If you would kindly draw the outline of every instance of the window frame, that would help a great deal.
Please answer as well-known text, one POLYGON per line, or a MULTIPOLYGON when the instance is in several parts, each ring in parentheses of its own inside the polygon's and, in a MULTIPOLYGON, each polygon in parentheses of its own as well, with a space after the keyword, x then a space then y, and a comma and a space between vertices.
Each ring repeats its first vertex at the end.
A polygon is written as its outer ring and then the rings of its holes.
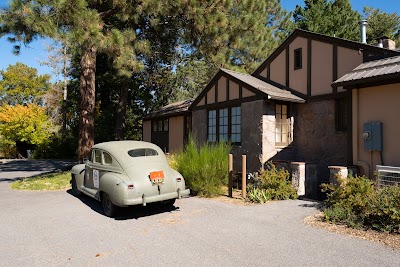
POLYGON ((284 103, 278 103, 280 102, 274 104, 275 110, 275 134, 274 132, 275 140, 275 147, 281 148, 282 147, 287 147, 291 145, 293 141, 293 130, 290 112, 290 104, 284 103), (288 140, 285 142, 282 141, 285 134, 287 134, 286 140, 288 140), (287 133, 284 132, 282 128, 286 126, 287 128, 287 133), (279 121, 287 120, 285 121, 287 122, 278 122, 278 113, 280 116, 279 121), (285 105, 286 107, 286 115, 285 113, 284 115, 283 108, 285 105), (277 109, 279 105, 280 107, 280 113, 277 112, 277 109), (278 134, 280 137, 280 141, 277 140, 278 134), (278 123, 280 124, 279 131, 278 130, 278 123), (286 117, 287 118, 282 117, 285 115, 286 117))
MULTIPOLYGON (((207 127, 206 140, 211 143, 223 141, 229 142, 233 145, 241 146, 242 120, 241 118, 242 116, 241 105, 236 105, 232 106, 227 106, 218 108, 206 109, 207 115, 207 127), (240 142, 232 142, 232 108, 239 108, 240 112, 238 116, 240 121, 234 125, 239 125, 239 132, 233 134, 238 134, 240 142), (221 126, 225 127, 227 126, 227 140, 220 140, 221 136, 220 129, 221 131, 221 126), (220 121, 221 121, 220 111, 224 111, 224 115, 227 113, 227 119, 228 121, 227 125, 225 123, 221 125, 220 121), (215 116, 215 125, 210 125, 210 112, 214 112, 215 116), (210 133, 210 129, 214 129, 215 127, 215 132, 210 133), (210 134, 216 137, 211 139, 210 138, 210 134), (225 114, 225 110, 227 111, 225 114)), ((226 116, 223 116, 224 119, 226 116)))
POLYGON ((294 62, 294 70, 297 70, 302 69, 302 48, 298 48, 294 50, 294 58, 293 56, 294 62))
POLYGON ((169 118, 165 118, 167 119, 162 119, 152 120, 151 123, 152 124, 151 129, 152 132, 169 132, 169 118))

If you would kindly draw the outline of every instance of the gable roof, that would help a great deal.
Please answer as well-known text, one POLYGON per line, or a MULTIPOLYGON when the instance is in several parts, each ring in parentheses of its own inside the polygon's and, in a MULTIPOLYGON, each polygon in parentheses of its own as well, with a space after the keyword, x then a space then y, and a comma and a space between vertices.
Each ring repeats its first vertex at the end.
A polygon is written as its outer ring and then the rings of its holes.
POLYGON ((359 49, 380 54, 384 54, 387 57, 400 55, 400 51, 392 50, 371 45, 358 42, 330 36, 322 34, 312 32, 300 29, 295 29, 286 39, 283 43, 276 48, 271 54, 251 75, 257 75, 271 62, 295 39, 298 37, 302 37, 305 38, 332 44, 336 44, 342 47, 357 50, 359 49))
POLYGON ((268 96, 269 99, 303 103, 305 102, 305 100, 293 94, 289 91, 281 89, 271 84, 257 78, 248 74, 242 73, 221 68, 220 70, 224 73, 241 81, 253 88, 264 94, 268 96))
POLYGON ((398 57, 394 57, 368 62, 363 63, 357 67, 352 71, 346 74, 334 82, 333 85, 338 86, 343 86, 348 89, 359 87, 366 87, 375 85, 380 84, 384 84, 396 82, 400 82, 400 56, 396 56, 398 57))
POLYGON ((196 106, 207 93, 214 85, 223 75, 234 82, 247 86, 249 90, 256 94, 263 96, 266 96, 270 99, 280 100, 285 101, 303 103, 305 102, 305 100, 293 94, 289 91, 279 88, 272 84, 263 81, 251 75, 221 68, 220 69, 203 90, 194 100, 189 109, 191 109, 196 106))
POLYGON ((169 104, 156 111, 151 113, 147 115, 143 118, 144 120, 148 120, 155 117, 169 117, 181 115, 187 113, 189 108, 193 101, 193 99, 189 99, 181 101, 180 101, 169 104))

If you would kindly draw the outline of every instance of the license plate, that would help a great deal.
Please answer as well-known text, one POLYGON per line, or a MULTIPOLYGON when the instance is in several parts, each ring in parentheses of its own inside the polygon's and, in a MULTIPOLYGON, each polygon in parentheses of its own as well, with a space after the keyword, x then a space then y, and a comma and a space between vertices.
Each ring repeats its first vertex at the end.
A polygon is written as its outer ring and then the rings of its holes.
POLYGON ((164 179, 164 172, 162 171, 153 171, 155 172, 150 172, 150 179, 153 185, 158 185, 163 183, 164 179))

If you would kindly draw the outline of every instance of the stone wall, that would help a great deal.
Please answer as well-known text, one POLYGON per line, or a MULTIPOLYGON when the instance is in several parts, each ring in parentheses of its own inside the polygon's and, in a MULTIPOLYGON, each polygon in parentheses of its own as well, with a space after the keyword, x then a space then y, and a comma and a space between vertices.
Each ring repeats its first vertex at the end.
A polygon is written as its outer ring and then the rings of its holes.
POLYGON ((329 178, 329 165, 347 165, 348 161, 348 144, 346 132, 337 132, 335 128, 335 99, 311 102, 304 104, 298 104, 296 110, 296 119, 294 125, 294 145, 296 148, 296 160, 306 162, 314 162, 318 164, 319 181, 327 181, 329 178))
POLYGON ((232 152, 234 159, 234 170, 241 172, 242 164, 242 156, 243 154, 247 155, 246 168, 247 166, 247 172, 254 172, 259 171, 261 167, 262 149, 262 125, 263 115, 265 111, 265 104, 264 100, 256 100, 258 101, 247 102, 241 103, 241 130, 242 128, 241 137, 241 146, 233 146, 232 152))
POLYGON ((207 113, 206 109, 202 109, 198 110, 192 111, 192 134, 195 138, 197 141, 199 145, 205 143, 207 139, 207 113))

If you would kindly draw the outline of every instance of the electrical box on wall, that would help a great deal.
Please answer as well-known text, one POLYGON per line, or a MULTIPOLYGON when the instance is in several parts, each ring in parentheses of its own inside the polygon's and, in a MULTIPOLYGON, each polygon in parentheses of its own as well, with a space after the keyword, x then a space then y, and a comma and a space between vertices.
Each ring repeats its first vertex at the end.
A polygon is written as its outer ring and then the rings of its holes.
POLYGON ((369 151, 382 151, 383 149, 383 140, 382 127, 382 123, 376 122, 369 122, 364 124, 363 138, 364 140, 364 150, 369 151))

